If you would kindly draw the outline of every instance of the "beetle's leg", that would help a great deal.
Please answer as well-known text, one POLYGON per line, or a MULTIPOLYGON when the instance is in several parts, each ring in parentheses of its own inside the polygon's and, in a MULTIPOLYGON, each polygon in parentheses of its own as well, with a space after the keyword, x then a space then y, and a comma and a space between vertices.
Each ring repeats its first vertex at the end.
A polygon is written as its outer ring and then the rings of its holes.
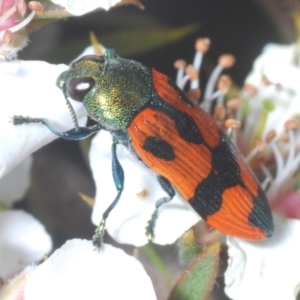
POLYGON ((114 182, 118 193, 117 194, 116 198, 114 200, 106 210, 103 214, 102 219, 97 229, 96 228, 95 234, 93 237, 93 241, 94 245, 98 248, 100 248, 103 240, 104 230, 105 232, 105 226, 106 220, 109 214, 116 205, 118 202, 121 196, 124 186, 124 172, 122 167, 117 157, 116 152, 116 147, 117 143, 113 141, 112 148, 112 170, 114 182))
POLYGON ((93 125, 95 126, 85 127, 76 127, 70 130, 63 132, 58 131, 54 127, 47 119, 43 118, 34 118, 19 116, 14 116, 12 119, 14 125, 18 125, 34 123, 40 123, 44 125, 54 134, 64 139, 69 140, 79 140, 84 139, 97 132, 102 128, 99 124, 93 125))
POLYGON ((150 219, 146 228, 146 235, 150 243, 153 240, 154 234, 154 229, 156 221, 158 214, 159 207, 163 204, 169 202, 173 199, 175 195, 175 191, 173 187, 169 181, 165 178, 161 176, 158 176, 158 181, 163 189, 165 190, 168 195, 168 197, 164 197, 159 199, 156 203, 155 205, 155 209, 150 219))

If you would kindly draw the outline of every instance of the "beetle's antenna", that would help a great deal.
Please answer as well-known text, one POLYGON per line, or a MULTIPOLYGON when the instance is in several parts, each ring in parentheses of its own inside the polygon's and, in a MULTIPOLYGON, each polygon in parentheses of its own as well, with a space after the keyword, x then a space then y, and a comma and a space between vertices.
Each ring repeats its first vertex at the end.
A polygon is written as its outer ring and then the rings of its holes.
POLYGON ((75 128, 79 128, 78 122, 74 109, 71 104, 65 91, 64 89, 63 94, 64 92, 64 96, 66 100, 68 108, 71 114, 71 115, 75 128))

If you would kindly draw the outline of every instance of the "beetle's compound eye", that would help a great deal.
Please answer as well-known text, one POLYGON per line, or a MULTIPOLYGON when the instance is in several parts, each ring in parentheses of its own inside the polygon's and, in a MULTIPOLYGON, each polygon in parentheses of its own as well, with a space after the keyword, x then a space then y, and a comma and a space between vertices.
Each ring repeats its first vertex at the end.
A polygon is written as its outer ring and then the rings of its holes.
POLYGON ((94 85, 95 84, 95 80, 91 77, 81 77, 79 78, 71 78, 71 79, 67 81, 66 87, 66 91, 68 95, 68 96, 77 101, 83 102, 82 101, 85 96, 91 89, 94 85))

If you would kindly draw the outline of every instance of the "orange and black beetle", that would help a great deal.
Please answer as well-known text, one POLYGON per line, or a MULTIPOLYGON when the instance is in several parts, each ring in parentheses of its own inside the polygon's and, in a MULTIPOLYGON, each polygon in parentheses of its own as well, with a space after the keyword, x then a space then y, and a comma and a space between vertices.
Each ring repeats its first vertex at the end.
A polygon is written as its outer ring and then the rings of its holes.
POLYGON ((173 199, 176 189, 182 196, 208 224, 227 234, 251 240, 262 240, 272 235, 273 229, 272 215, 265 196, 255 177, 238 151, 227 136, 219 129, 212 117, 196 105, 190 102, 184 93, 166 76, 137 62, 118 57, 113 50, 107 50, 104 56, 87 55, 73 63, 69 69, 61 74, 57 81, 57 85, 63 92, 66 98, 70 97, 83 103, 89 116, 98 123, 92 127, 78 127, 75 115, 69 102, 75 122, 75 128, 66 132, 58 132, 47 120, 18 116, 14 116, 14 124, 33 123, 43 123, 55 134, 65 139, 72 140, 83 139, 102 129, 109 131, 113 135, 112 154, 113 176, 118 194, 115 199, 106 211, 94 237, 94 244, 100 247, 105 227, 105 220, 120 198, 124 184, 124 173, 116 155, 117 144, 123 144, 132 151, 144 164, 157 173, 159 182, 169 196, 157 201, 155 210, 147 228, 147 236, 152 240, 155 221, 159 206, 173 199))

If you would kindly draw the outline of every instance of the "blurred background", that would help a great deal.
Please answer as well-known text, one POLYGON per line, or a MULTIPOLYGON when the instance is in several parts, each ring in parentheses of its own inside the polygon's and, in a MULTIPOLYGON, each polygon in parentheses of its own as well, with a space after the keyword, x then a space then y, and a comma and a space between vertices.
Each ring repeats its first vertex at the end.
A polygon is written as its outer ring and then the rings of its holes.
MULTIPOLYGON (((69 63, 82 52, 84 48, 90 45, 89 32, 93 31, 100 42, 107 48, 115 48, 120 56, 137 60, 148 66, 153 67, 175 79, 176 72, 173 66, 175 60, 182 58, 191 63, 195 52, 194 46, 195 40, 200 37, 208 37, 211 41, 211 47, 204 60, 201 84, 205 85, 206 78, 216 63, 220 54, 231 53, 236 57, 236 65, 227 72, 238 85, 242 86, 245 78, 251 69, 254 59, 260 54, 263 47, 269 43, 289 44, 295 42, 297 37, 291 12, 298 7, 299 0, 225 0, 142 0, 144 11, 133 5, 118 6, 107 11, 100 11, 79 17, 73 17, 54 22, 36 21, 46 23, 42 29, 31 28, 29 45, 20 54, 18 58, 28 60, 43 60, 52 63, 69 63)), ((91 239, 95 229, 91 222, 91 208, 77 196, 79 191, 94 198, 95 188, 87 160, 86 144, 57 140, 35 153, 32 171, 32 186, 24 201, 18 203, 17 206, 24 208, 36 216, 46 227, 53 239, 54 249, 62 245, 68 238, 84 238, 91 239)), ((166 252, 175 256, 176 249, 172 246, 162 252, 166 260, 171 260, 166 252)), ((227 298, 217 294, 216 299, 225 299, 227 298)), ((132 248, 124 246, 129 253, 132 248)))

